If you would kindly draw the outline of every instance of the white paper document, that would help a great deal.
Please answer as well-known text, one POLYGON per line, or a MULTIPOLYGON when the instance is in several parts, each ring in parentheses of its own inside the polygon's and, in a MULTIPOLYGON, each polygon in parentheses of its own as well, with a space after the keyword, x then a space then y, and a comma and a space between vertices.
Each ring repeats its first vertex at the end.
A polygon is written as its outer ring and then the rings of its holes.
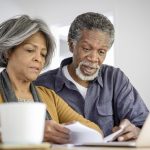
POLYGON ((118 130, 117 132, 113 133, 110 135, 104 138, 103 137, 99 132, 84 125, 78 122, 75 122, 75 123, 67 125, 65 125, 65 127, 71 130, 71 144, 80 145, 91 143, 101 143, 106 142, 104 143, 115 140, 118 136, 122 134, 123 130, 123 129, 118 130))

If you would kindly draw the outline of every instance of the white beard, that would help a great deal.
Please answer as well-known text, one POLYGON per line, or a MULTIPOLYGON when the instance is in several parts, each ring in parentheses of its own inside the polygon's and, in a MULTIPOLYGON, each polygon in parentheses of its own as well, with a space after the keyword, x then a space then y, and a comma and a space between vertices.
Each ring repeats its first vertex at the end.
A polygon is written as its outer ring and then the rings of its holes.
POLYGON ((87 76, 82 73, 80 69, 81 65, 86 63, 87 62, 82 62, 84 61, 80 62, 79 66, 76 68, 76 75, 82 80, 87 81, 91 81, 95 79, 98 75, 100 68, 100 66, 95 67, 97 68, 96 72, 92 75, 91 76, 87 76))

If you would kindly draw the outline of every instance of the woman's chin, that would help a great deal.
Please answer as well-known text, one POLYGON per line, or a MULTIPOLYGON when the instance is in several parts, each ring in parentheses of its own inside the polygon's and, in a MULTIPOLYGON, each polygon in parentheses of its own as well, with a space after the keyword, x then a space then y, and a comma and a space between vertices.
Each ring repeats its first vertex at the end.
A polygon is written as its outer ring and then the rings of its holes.
POLYGON ((32 76, 28 77, 28 81, 31 82, 36 80, 38 76, 33 76, 31 77, 32 76))

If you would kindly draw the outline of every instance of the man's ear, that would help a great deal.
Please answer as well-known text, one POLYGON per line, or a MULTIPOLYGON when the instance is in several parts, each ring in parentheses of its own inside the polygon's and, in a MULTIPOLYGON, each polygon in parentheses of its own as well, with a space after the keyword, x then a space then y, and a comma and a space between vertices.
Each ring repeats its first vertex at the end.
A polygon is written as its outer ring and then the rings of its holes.
POLYGON ((73 42, 69 39, 68 40, 68 44, 70 52, 74 53, 73 52, 74 46, 73 42))

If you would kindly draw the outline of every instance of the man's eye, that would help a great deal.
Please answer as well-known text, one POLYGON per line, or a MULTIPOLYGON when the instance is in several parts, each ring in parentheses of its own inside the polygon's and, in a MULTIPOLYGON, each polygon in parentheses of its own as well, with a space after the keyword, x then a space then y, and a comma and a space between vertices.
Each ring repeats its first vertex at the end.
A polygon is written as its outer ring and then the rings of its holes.
POLYGON ((91 49, 87 48, 83 48, 84 51, 89 51, 91 49))
POLYGON ((101 55, 105 55, 106 53, 106 51, 102 50, 100 50, 99 53, 101 55))

